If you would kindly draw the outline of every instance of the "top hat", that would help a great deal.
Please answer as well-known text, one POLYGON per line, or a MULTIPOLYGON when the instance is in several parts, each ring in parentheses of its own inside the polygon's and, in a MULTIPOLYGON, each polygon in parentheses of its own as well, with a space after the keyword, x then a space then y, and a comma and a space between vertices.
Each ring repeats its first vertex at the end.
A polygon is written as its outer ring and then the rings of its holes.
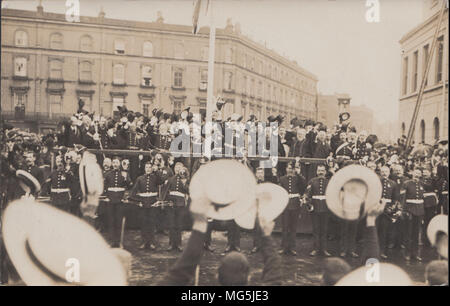
POLYGON ((193 176, 189 188, 192 204, 197 199, 207 198, 212 204, 207 213, 208 217, 217 220, 231 220, 247 211, 254 202, 255 198, 256 180, 252 172, 244 165, 235 160, 219 159, 201 166, 193 176))
POLYGON ((272 183, 262 183, 257 185, 256 190, 256 200, 247 212, 235 218, 236 223, 243 228, 248 229, 253 229, 255 225, 256 216, 260 216, 267 220, 273 221, 283 212, 288 203, 289 199, 287 191, 282 187, 272 183))
POLYGON ((70 214, 46 204, 36 202, 31 199, 22 199, 10 203, 4 212, 3 221, 3 236, 5 247, 12 262, 22 280, 28 285, 42 285, 46 286, 57 285, 126 285, 127 281, 126 272, 120 261, 103 238, 96 230, 83 220, 70 214), (68 278, 71 267, 79 270, 73 276, 78 275, 80 279, 68 278))
POLYGON ((362 218, 370 208, 379 203, 382 195, 382 188, 380 180, 376 173, 370 169, 360 165, 348 165, 338 171, 331 178, 326 190, 326 202, 329 209, 337 216, 342 219, 351 220, 356 220, 362 218))

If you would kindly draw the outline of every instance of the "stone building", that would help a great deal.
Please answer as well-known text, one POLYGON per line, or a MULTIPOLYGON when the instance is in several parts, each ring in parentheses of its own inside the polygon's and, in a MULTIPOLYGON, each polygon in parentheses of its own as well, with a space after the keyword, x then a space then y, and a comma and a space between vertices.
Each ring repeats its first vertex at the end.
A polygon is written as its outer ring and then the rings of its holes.
MULTIPOLYGON (((64 14, 45 12, 42 6, 38 6, 36 11, 2 9, 1 96, 2 117, 18 126, 40 132, 55 128, 55 123, 76 111, 78 98, 85 100, 85 110, 109 116, 120 106, 125 105, 128 109, 148 114, 155 108, 161 108, 165 111, 178 113, 189 106, 193 112, 205 112, 206 100, 209 28, 201 28, 197 35, 192 35, 192 27, 165 23, 161 15, 153 22, 142 22, 107 18, 102 11, 97 17, 80 16, 80 22, 67 22, 64 14)), ((241 113, 247 119, 251 113, 263 119, 272 114, 284 114, 287 120, 295 117, 316 119, 317 115, 317 77, 300 66, 242 35, 239 27, 228 22, 225 28, 216 30, 216 43, 214 95, 222 97, 226 102, 223 112, 226 119, 233 112, 241 113)))
POLYGON ((400 41, 402 51, 401 58, 401 81, 399 103, 399 130, 401 135, 407 135, 416 103, 418 94, 424 74, 427 59, 432 55, 432 60, 422 101, 415 127, 413 139, 415 143, 426 143, 431 144, 440 139, 448 139, 448 21, 448 7, 444 14, 444 18, 438 33, 438 42, 434 53, 430 54, 431 46, 443 0, 424 0, 424 21, 403 36, 400 41))

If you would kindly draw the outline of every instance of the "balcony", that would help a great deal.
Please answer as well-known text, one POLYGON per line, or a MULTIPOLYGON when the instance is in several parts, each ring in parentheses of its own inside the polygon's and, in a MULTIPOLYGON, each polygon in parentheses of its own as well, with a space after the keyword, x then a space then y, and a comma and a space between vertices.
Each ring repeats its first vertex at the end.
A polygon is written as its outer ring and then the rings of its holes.
POLYGON ((30 122, 47 121, 53 122, 54 121, 58 121, 64 118, 69 118, 73 115, 70 113, 54 113, 50 114, 49 112, 29 112, 25 111, 24 113, 17 113, 14 111, 1 111, 1 119, 8 120, 21 120, 30 122))

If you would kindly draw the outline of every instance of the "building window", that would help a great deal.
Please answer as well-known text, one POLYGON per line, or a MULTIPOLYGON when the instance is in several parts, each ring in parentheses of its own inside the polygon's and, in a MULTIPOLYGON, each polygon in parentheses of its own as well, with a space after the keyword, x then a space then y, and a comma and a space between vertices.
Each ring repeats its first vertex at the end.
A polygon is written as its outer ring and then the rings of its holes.
POLYGON ((224 86, 225 90, 231 91, 233 89, 232 85, 233 77, 233 73, 231 72, 225 72, 224 82, 224 86))
POLYGON ((176 68, 174 69, 173 82, 173 86, 176 87, 180 88, 183 87, 183 69, 181 68, 176 68))
POLYGON ((142 66, 141 71, 142 76, 141 85, 147 87, 153 86, 152 79, 152 67, 148 66, 142 66))
POLYGON ((92 96, 78 96, 79 101, 80 99, 83 100, 84 104, 83 109, 89 112, 93 111, 92 110, 92 96))
POLYGON ((52 114, 58 114, 62 113, 62 96, 60 95, 49 95, 49 113, 52 114))
POLYGON ((232 63, 233 53, 233 49, 231 47, 227 47, 225 53, 226 51, 225 56, 225 63, 231 64, 232 63))
POLYGON ((21 30, 17 31, 16 30, 15 37, 15 46, 22 47, 26 47, 28 44, 28 36, 26 32, 21 30))
POLYGON ((91 63, 87 61, 84 61, 80 63, 80 81, 85 82, 91 82, 92 80, 92 65, 91 63))
POLYGON ((415 92, 416 92, 417 88, 418 74, 418 51, 415 51, 413 55, 413 78, 412 91, 415 92))
POLYGON ((124 97, 113 97, 113 100, 112 115, 115 117, 119 115, 119 112, 118 108, 119 106, 122 107, 124 106, 124 97))
POLYGON ((250 96, 253 97, 255 96, 255 81, 253 78, 251 81, 250 94, 250 96))
POLYGON ((146 57, 153 57, 153 46, 152 42, 146 41, 143 45, 143 56, 146 57))
POLYGON ((408 75, 408 57, 405 57, 403 60, 403 78, 402 91, 405 96, 407 93, 408 75))
POLYGON ((61 60, 55 59, 50 61, 50 67, 49 78, 55 80, 59 80, 63 79, 63 72, 62 74, 63 63, 61 60))
POLYGON ((150 117, 148 116, 152 114, 150 112, 151 107, 152 101, 153 100, 149 99, 142 98, 141 101, 141 110, 143 115, 147 117, 150 117))
POLYGON ((174 45, 174 55, 175 59, 184 59, 184 48, 182 44, 178 43, 174 45))
POLYGON ((420 127, 421 143, 425 143, 425 121, 423 120, 421 120, 420 127))
POLYGON ((403 122, 401 126, 401 135, 405 135, 406 129, 405 123, 403 122))
POLYGON ((245 79, 246 85, 246 94, 250 95, 251 93, 251 83, 250 79, 246 77, 245 79))
POLYGON ((85 52, 89 52, 93 50, 93 41, 90 35, 85 35, 81 37, 80 42, 80 50, 85 52))
POLYGON ((200 72, 200 82, 199 89, 201 90, 205 90, 207 89, 208 81, 208 70, 206 69, 202 69, 200 72))
POLYGON ((261 81, 259 81, 258 84, 257 92, 257 96, 258 98, 262 98, 262 95, 263 85, 261 81))
POLYGON ((438 38, 437 52, 436 57, 436 83, 440 83, 442 81, 442 77, 443 59, 443 47, 444 49, 443 40, 443 36, 442 36, 438 38))
POLYGON ((204 61, 208 61, 209 55, 209 47, 202 47, 201 50, 201 60, 204 61))
POLYGON ((118 84, 120 85, 125 83, 125 66, 122 64, 115 64, 113 68, 113 84, 118 84))
MULTIPOLYGON (((429 59, 429 46, 428 44, 423 47, 423 55, 422 72, 422 77, 425 77, 425 72, 427 65, 427 63, 429 59)), ((428 77, 425 81, 425 86, 427 85, 428 77)))
POLYGON ((15 107, 20 107, 25 108, 27 100, 27 94, 24 92, 19 92, 15 91, 13 94, 13 102, 15 107))
POLYGON ((255 64, 254 58, 251 58, 250 61, 250 68, 253 72, 254 68, 254 62, 255 64))
POLYGON ((124 40, 120 39, 116 39, 118 40, 115 40, 114 45, 115 54, 119 54, 121 55, 125 54, 125 44, 124 40))
POLYGON ((18 57, 14 59, 14 76, 22 77, 26 77, 27 75, 27 58, 23 57, 18 57))
POLYGON ((176 114, 180 114, 182 111, 184 107, 184 101, 181 99, 177 99, 173 101, 173 112, 176 114))
POLYGON ((52 33, 50 37, 50 48, 53 49, 62 49, 63 47, 63 38, 62 34, 58 33, 52 33))
POLYGON ((434 135, 434 139, 435 141, 439 140, 440 136, 440 126, 439 119, 436 117, 435 116, 433 123, 434 135))

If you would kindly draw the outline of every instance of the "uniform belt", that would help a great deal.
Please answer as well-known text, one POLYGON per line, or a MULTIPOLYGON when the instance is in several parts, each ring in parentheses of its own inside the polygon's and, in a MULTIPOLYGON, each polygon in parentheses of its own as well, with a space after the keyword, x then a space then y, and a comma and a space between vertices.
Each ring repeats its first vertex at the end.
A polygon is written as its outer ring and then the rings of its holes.
POLYGON ((123 187, 110 187, 109 186, 108 191, 116 192, 120 192, 125 191, 125 188, 123 187))
POLYGON ((300 194, 296 193, 297 194, 289 194, 289 198, 293 198, 300 197, 300 194))
POLYGON ((322 200, 326 200, 326 196, 324 195, 315 195, 311 197, 313 198, 312 199, 322 200))
POLYGON ((381 199, 381 200, 386 202, 387 203, 391 203, 392 201, 392 199, 384 198, 381 199))
POLYGON ((346 155, 337 155, 336 158, 339 158, 350 159, 350 157, 346 155))
POLYGON ((135 146, 128 146, 129 149, 139 149, 139 147, 135 146))
POLYGON ((444 195, 448 195, 448 191, 442 191, 441 194, 444 195))
POLYGON ((70 192, 70 189, 68 188, 51 188, 51 192, 53 193, 57 193, 70 192))
POLYGON ((136 195, 143 197, 153 197, 158 195, 158 193, 156 192, 148 192, 144 193, 139 193, 136 195))
POLYGON ((185 197, 185 194, 182 193, 177 191, 170 191, 169 194, 175 196, 185 197))
POLYGON ((434 196, 436 197, 436 193, 432 192, 427 192, 429 193, 423 193, 424 198, 425 197, 434 196))
POLYGON ((417 204, 421 204, 425 202, 421 199, 408 199, 407 198, 406 203, 417 204))

